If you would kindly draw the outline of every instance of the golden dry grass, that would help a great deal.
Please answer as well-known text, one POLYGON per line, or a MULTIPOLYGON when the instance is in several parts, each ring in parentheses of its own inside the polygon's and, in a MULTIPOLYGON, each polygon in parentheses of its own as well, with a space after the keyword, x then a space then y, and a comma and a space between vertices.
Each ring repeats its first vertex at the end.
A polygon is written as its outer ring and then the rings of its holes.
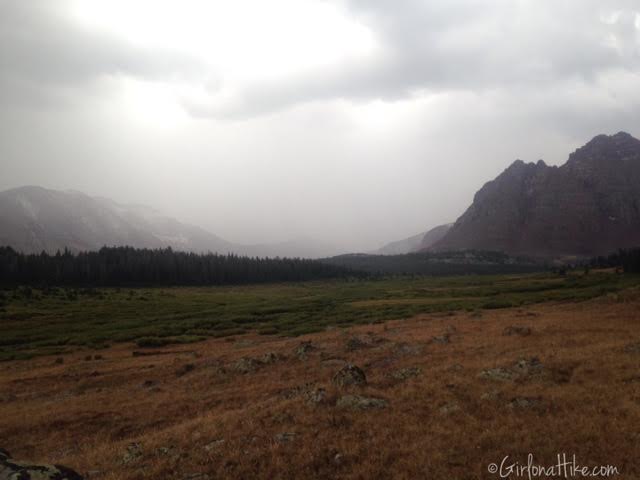
POLYGON ((0 363, 0 445, 19 458, 67 465, 94 479, 183 479, 200 472, 210 476, 194 478, 369 479, 460 479, 499 478, 487 472, 487 465, 508 455, 525 464, 527 453, 534 453, 537 463, 552 465, 558 453, 574 454, 583 465, 615 464, 624 479, 640 479, 640 354, 624 348, 640 341, 640 296, 636 290, 580 303, 545 304, 523 309, 424 315, 405 320, 334 330, 295 339, 249 335, 152 350, 153 355, 132 356, 135 346, 123 343, 99 352, 87 351, 66 355, 61 365, 52 357, 0 363), (503 381, 479 377, 481 371, 496 367, 510 368, 520 359, 537 357, 543 365, 542 371, 503 381), (331 378, 345 360, 365 370, 369 385, 344 391, 332 385, 331 378), (381 410, 354 411, 337 408, 334 402, 346 392, 386 399, 390 406, 381 410), (284 357, 244 375, 233 368, 240 358, 257 358, 270 351, 284 357), (326 401, 312 405, 297 393, 306 384, 327 389, 326 401), (407 367, 420 367, 420 375, 400 382, 389 374, 407 367), (503 335, 503 329, 514 324, 532 327, 531 336, 503 335), (302 340, 310 340, 316 348, 301 360, 293 352, 302 340), (123 465, 127 445, 135 441, 141 445, 141 455, 123 465), (534 398, 538 404, 522 408, 509 406, 515 398, 534 398), (357 335, 371 344, 355 350, 348 349, 348 340, 357 335), (432 338, 450 331, 450 344, 431 343, 432 338), (84 360, 97 352, 104 358, 84 360))

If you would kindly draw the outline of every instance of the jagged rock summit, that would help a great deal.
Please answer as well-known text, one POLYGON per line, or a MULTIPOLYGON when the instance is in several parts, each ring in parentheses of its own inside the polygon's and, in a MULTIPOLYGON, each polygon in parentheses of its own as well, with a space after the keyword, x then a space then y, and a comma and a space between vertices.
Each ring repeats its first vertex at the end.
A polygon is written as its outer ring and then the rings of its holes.
POLYGON ((474 249, 499 251, 535 256, 585 256, 607 254, 620 248, 640 245, 640 141, 627 133, 620 132, 611 136, 599 135, 570 155, 568 161, 560 167, 546 165, 542 160, 534 164, 517 160, 495 179, 485 184, 476 194, 472 204, 440 241, 430 248, 437 251, 474 249))

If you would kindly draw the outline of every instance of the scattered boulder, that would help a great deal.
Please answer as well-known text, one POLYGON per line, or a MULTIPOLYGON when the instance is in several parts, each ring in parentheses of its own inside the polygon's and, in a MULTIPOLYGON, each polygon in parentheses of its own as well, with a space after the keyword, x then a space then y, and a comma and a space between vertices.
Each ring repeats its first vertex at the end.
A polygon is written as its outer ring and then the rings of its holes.
POLYGON ((543 365, 537 357, 533 357, 528 359, 520 359, 511 368, 498 367, 484 370, 480 372, 479 377, 494 380, 498 380, 502 381, 511 380, 524 379, 542 373, 543 369, 543 365))
POLYGON ((337 408, 344 408, 361 410, 386 408, 388 405, 388 401, 383 399, 356 395, 346 395, 339 398, 336 404, 337 408))
POLYGON ((15 480, 83 480, 83 477, 71 469, 63 466, 58 465, 36 464, 29 462, 14 460, 6 450, 0 448, 0 479, 15 480))
POLYGON ((141 444, 137 443, 138 442, 134 442, 127 445, 125 452, 121 459, 121 464, 126 465, 132 463, 138 460, 143 454, 143 450, 141 444))
POLYGON ((640 342, 632 344, 625 346, 624 350, 626 353, 633 354, 640 354, 640 342))
POLYGON ((528 359, 521 359, 517 361, 513 367, 513 371, 514 371, 520 376, 528 376, 540 373, 543 369, 543 365, 537 357, 532 357, 528 359))
POLYGON ((225 441, 224 439, 218 439, 209 443, 203 447, 205 451, 210 452, 214 451, 218 449, 223 445, 224 445, 225 441))
POLYGON ((442 406, 441 406, 439 410, 441 415, 446 415, 460 411, 460 407, 457 402, 449 402, 442 406))
POLYGON ((321 387, 317 387, 311 383, 307 383, 281 392, 281 396, 286 399, 300 397, 304 398, 307 403, 312 404, 319 404, 324 402, 327 394, 325 388, 321 387))
POLYGON ((308 358, 308 354, 315 350, 315 347, 313 346, 311 341, 303 341, 295 348, 294 353, 300 360, 305 360, 308 358))
POLYGON ((246 374, 255 372, 261 366, 261 362, 260 362, 254 358, 247 357, 243 357, 234 363, 232 369, 239 373, 246 374))
POLYGON ((496 390, 492 390, 490 391, 485 393, 481 395, 480 399, 484 401, 492 401, 496 400, 500 398, 500 392, 496 390))
POLYGON ((275 441, 279 443, 287 443, 291 442, 296 439, 297 434, 293 432, 285 432, 277 434, 274 437, 275 441))
POLYGON ((346 345, 347 350, 352 351, 368 348, 371 348, 373 345, 369 338, 355 337, 355 336, 348 339, 346 345))
POLYGON ((530 327, 524 326, 508 326, 510 327, 506 327, 503 331, 503 335, 508 336, 516 335, 521 336, 527 336, 531 335, 532 331, 530 327))
POLYGON ((163 457, 172 459, 174 461, 186 456, 186 454, 179 451, 177 447, 171 445, 166 447, 160 447, 155 450, 156 455, 159 457, 163 457))
POLYGON ((438 344, 449 344, 450 342, 450 333, 445 333, 445 334, 433 337, 431 341, 431 343, 438 344))
POLYGON ((545 403, 542 397, 515 397, 509 402, 508 407, 512 409, 520 409, 545 410, 545 403))
POLYGON ((423 345, 411 345, 405 342, 396 344, 394 348, 394 354, 398 356, 413 355, 418 355, 422 353, 423 349, 423 345))
POLYGON ((266 365, 275 363, 282 359, 280 355, 277 354, 272 352, 268 352, 261 356, 258 360, 260 363, 266 365))
POLYGON ((401 381, 407 380, 407 379, 418 376, 422 372, 421 368, 417 367, 408 367, 391 372, 390 376, 395 379, 401 381))
POLYGON ((351 364, 347 364, 346 366, 341 369, 334 375, 333 379, 333 383, 339 387, 345 387, 363 385, 367 384, 366 376, 363 370, 356 366, 351 364))
POLYGON ((309 391, 304 395, 307 403, 312 404, 319 404, 324 402, 326 398, 326 390, 320 387, 309 391))
POLYGON ((502 381, 514 379, 515 375, 511 370, 499 367, 493 368, 484 370, 480 372, 479 377, 494 380, 498 380, 502 381))

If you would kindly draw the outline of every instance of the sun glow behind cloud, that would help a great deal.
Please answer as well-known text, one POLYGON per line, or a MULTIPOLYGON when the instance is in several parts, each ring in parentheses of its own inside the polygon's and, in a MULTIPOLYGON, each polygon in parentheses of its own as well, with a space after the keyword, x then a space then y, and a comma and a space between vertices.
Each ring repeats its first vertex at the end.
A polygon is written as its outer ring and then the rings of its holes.
MULTIPOLYGON (((141 89, 139 84, 127 84, 120 90, 126 92, 134 116, 165 127, 171 122, 171 116, 157 114, 171 112, 178 102, 196 110, 227 109, 242 101, 242 93, 245 87, 266 82, 277 82, 293 76, 308 75, 354 60, 365 59, 375 54, 376 43, 372 32, 349 17, 339 5, 316 0, 273 0, 269 2, 247 0, 221 1, 191 0, 72 0, 70 15, 84 29, 117 36, 137 48, 175 52, 192 58, 201 67, 195 72, 176 72, 175 80, 159 82, 137 100, 131 92, 141 89)), ((122 83, 134 82, 122 76, 122 83)))
POLYGON ((325 2, 309 0, 274 0, 267 2, 246 0, 222 1, 188 0, 177 1, 139 0, 75 0, 71 12, 74 18, 88 28, 102 30, 119 36, 139 47, 167 49, 186 53, 199 59, 207 68, 210 75, 219 77, 224 81, 253 81, 266 78, 271 79, 324 67, 350 58, 369 54, 375 47, 373 35, 368 29, 352 20, 337 6, 325 2))

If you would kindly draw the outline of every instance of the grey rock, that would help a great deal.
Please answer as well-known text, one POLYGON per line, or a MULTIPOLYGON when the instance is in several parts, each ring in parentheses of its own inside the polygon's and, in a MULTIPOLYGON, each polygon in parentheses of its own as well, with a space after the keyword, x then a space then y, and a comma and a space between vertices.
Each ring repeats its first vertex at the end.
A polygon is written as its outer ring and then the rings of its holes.
POLYGON ((347 340, 346 349, 352 351, 373 347, 373 344, 370 339, 361 337, 352 337, 347 340))
POLYGON ((439 411, 441 415, 446 415, 460 411, 460 407, 457 402, 450 402, 440 407, 439 411))
POLYGON ((445 333, 445 334, 433 337, 431 341, 432 343, 439 344, 449 344, 450 342, 450 335, 449 333, 445 333))
POLYGON ((541 397, 515 397, 509 402, 508 407, 512 409, 529 409, 540 410, 545 408, 545 403, 541 397))
POLYGON ((340 387, 345 387, 363 385, 367 384, 366 376, 363 370, 356 366, 351 364, 348 364, 336 373, 333 378, 333 383, 340 387))
POLYGON ((128 444, 125 451, 121 459, 121 464, 126 465, 135 462, 141 458, 143 454, 143 450, 141 444, 136 442, 128 444))
POLYGON ((524 326, 508 326, 510 327, 506 327, 503 331, 503 335, 510 336, 514 335, 523 336, 527 336, 531 335, 532 331, 530 327, 524 326))
POLYGON ((261 362, 253 358, 243 357, 234 363, 232 367, 233 370, 239 373, 246 374, 255 372, 261 366, 261 362))
POLYGON ((274 437, 275 441, 279 443, 288 443, 294 441, 297 435, 296 433, 292 432, 285 432, 277 434, 274 437))
POLYGON ((511 380, 515 378, 515 374, 511 370, 503 368, 497 367, 499 368, 494 368, 483 370, 479 375, 479 377, 494 380, 501 380, 499 381, 511 380))
POLYGON ((339 398, 336 404, 338 408, 354 409, 358 410, 377 409, 382 409, 388 407, 388 401, 383 399, 356 395, 346 395, 339 398))
POLYGON ((14 460, 7 450, 0 449, 0 480, 83 480, 83 477, 68 467, 57 465, 37 464, 30 462, 14 460))
POLYGON ((316 349, 312 344, 311 341, 303 341, 295 348, 294 353, 299 359, 303 360, 307 360, 309 354, 316 349))
POLYGON ((423 349, 423 345, 412 345, 405 342, 396 344, 394 350, 393 350, 395 354, 399 356, 418 355, 422 353, 423 349))
POLYGON ((224 439, 218 439, 209 443, 203 447, 205 451, 210 452, 214 451, 218 449, 224 445, 225 441, 224 439))
POLYGON ((394 379, 402 381, 420 375, 422 370, 418 367, 409 367, 394 371, 389 375, 394 379))

